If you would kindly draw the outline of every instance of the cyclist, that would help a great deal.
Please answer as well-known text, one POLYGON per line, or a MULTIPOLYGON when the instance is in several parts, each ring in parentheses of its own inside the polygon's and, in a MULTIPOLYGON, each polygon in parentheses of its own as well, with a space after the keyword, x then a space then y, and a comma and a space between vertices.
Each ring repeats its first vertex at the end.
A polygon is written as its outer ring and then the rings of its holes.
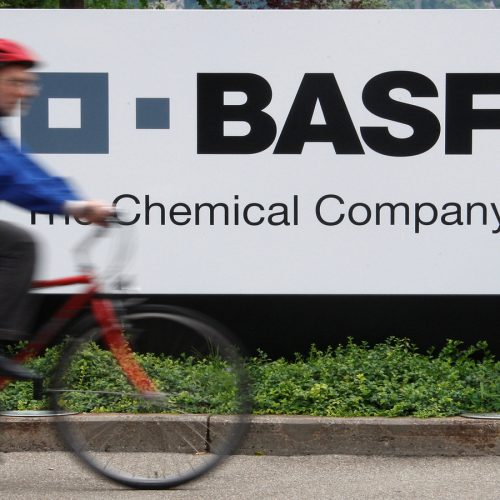
MULTIPOLYGON (((73 215, 93 223, 104 224, 105 220, 111 213, 111 208, 102 202, 82 200, 66 182, 43 169, 19 149, 2 133, 1 118, 15 114, 20 102, 23 106, 37 94, 36 75, 28 71, 38 63, 37 58, 26 48, 12 40, 0 39, 0 201, 6 201, 26 209, 44 213, 73 215)), ((25 300, 30 287, 35 260, 35 242, 26 230, 0 219, 0 340, 18 340, 23 338, 22 327, 22 319, 26 317, 25 300)), ((32 379, 38 375, 0 354, 0 375, 11 376, 20 379, 32 379)))

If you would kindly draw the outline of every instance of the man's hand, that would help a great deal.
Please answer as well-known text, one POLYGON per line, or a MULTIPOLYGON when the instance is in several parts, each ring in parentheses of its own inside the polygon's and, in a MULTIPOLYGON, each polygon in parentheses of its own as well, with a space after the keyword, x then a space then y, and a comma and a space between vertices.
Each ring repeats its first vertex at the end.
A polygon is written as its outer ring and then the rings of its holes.
POLYGON ((101 225, 106 225, 106 219, 113 215, 115 211, 113 207, 109 205, 99 201, 86 201, 86 207, 82 216, 85 219, 89 222, 101 225))
POLYGON ((106 219, 115 214, 115 208, 101 201, 89 200, 87 201, 69 201, 65 203, 64 212, 89 222, 103 226, 106 225, 106 219))

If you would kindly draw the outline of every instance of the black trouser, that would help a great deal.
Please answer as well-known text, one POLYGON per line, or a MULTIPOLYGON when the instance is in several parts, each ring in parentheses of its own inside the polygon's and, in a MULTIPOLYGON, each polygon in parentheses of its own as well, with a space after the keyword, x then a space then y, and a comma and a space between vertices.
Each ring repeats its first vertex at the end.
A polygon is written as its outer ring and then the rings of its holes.
POLYGON ((0 221, 0 340, 16 340, 23 337, 30 313, 27 309, 27 294, 30 288, 35 262, 35 243, 29 232, 10 223, 0 221))

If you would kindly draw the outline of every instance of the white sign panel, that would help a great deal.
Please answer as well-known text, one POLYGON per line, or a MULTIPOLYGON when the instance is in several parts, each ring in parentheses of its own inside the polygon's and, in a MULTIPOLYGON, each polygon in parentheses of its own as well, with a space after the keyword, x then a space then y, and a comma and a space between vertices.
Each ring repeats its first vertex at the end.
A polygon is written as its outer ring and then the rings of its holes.
MULTIPOLYGON (((42 90, 27 117, 8 119, 8 130, 50 170, 72 179, 85 196, 113 201, 128 213, 123 220, 135 229, 139 250, 132 269, 145 293, 391 294, 396 293, 490 294, 500 292, 500 65, 498 55, 499 11, 4 11, 0 11, 1 35, 31 46, 45 62, 40 75, 42 90)), ((74 221, 37 216, 3 206, 0 217, 21 222, 38 232, 45 246, 42 276, 59 276, 73 271, 69 250, 85 228, 74 221)))

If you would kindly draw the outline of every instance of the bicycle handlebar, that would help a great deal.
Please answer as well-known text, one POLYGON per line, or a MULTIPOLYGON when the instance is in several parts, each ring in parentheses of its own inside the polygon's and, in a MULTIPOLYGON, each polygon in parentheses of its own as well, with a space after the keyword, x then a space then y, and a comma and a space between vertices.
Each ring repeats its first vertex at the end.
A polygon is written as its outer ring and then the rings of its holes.
POLYGON ((109 264, 99 273, 102 279, 108 280, 121 272, 131 256, 132 239, 129 231, 123 231, 122 225, 119 216, 121 212, 117 212, 112 216, 107 218, 105 222, 105 226, 95 226, 91 230, 75 247, 73 251, 75 258, 76 264, 80 272, 87 274, 95 274, 95 267, 90 258, 91 250, 102 237, 109 235, 112 230, 116 236, 115 241, 117 241, 116 247, 112 253, 109 264))

